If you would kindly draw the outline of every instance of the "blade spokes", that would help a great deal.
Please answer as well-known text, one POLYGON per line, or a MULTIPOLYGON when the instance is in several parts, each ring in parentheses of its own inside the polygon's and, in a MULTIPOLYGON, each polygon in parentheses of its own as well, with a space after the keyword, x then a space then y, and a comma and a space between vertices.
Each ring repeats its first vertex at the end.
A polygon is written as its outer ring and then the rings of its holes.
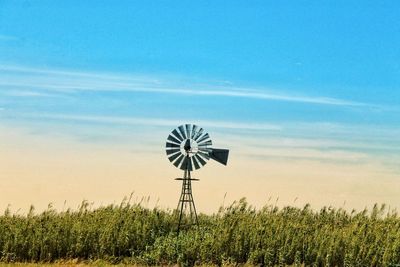
POLYGON ((186 139, 187 138, 185 133, 185 129, 184 129, 183 125, 182 125, 178 127, 179 131, 183 137, 183 139, 186 139))
POLYGON ((199 140, 195 140, 199 143, 200 143, 204 141, 205 140, 209 139, 210 138, 207 132, 206 134, 204 134, 199 140))
POLYGON ((167 139, 168 140, 177 144, 180 144, 182 142, 176 138, 172 135, 169 135, 167 139))
POLYGON ((182 142, 183 140, 183 138, 175 128, 172 132, 172 134, 182 142))
POLYGON ((184 157, 185 156, 181 154, 175 162, 173 163, 175 167, 176 166, 178 169, 179 167, 179 166, 182 161, 184 157))
POLYGON ((181 153, 178 153, 174 154, 168 158, 171 162, 172 162, 181 155, 183 155, 181 153))
POLYGON ((189 124, 186 124, 185 126, 187 139, 188 138, 192 137, 191 136, 191 125, 189 124))
POLYGON ((195 167, 195 169, 199 169, 201 167, 198 162, 196 158, 196 155, 192 157, 193 163, 195 167))
POLYGON ((167 141, 166 146, 167 149, 172 148, 180 148, 180 145, 173 143, 168 142, 167 141))

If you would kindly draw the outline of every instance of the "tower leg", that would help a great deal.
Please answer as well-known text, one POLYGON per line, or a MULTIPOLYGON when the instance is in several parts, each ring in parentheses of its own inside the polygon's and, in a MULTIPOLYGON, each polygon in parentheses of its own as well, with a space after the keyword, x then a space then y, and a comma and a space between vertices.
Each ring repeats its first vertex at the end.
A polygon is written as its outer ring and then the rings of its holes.
POLYGON ((198 219, 195 205, 192 193, 191 180, 192 182, 190 170, 184 170, 184 176, 182 180, 182 190, 177 209, 179 212, 179 218, 177 232, 179 233, 180 229, 184 226, 186 221, 187 226, 194 225, 198 225, 198 219))
POLYGON ((191 220, 194 212, 195 222, 194 224, 198 226, 198 219, 195 205, 192 193, 191 182, 191 174, 189 170, 188 173, 188 178, 190 190, 190 199, 191 197, 190 206, 190 212, 191 220))

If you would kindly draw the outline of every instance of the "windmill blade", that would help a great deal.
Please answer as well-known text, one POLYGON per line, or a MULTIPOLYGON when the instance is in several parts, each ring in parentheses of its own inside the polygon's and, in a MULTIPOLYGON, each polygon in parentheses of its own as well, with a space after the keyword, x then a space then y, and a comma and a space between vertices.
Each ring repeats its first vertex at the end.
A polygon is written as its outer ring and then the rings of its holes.
POLYGON ((198 131, 193 139, 196 141, 197 141, 197 140, 202 134, 204 130, 202 129, 204 128, 200 128, 199 131, 198 131))
POLYGON ((196 170, 200 168, 201 167, 198 162, 196 158, 196 156, 194 156, 191 158, 193 162, 193 164, 196 170))
POLYGON ((199 161, 198 162, 202 165, 200 166, 204 166, 206 163, 206 161, 201 158, 197 153, 194 157, 197 158, 195 159, 199 161))
POLYGON ((185 129, 184 129, 183 125, 182 125, 178 127, 179 131, 183 137, 183 139, 186 139, 187 138, 185 133, 185 129))
POLYGON ((180 145, 173 143, 168 142, 167 141, 166 146, 167 149, 172 148, 179 148, 180 146, 180 145))
POLYGON ((175 128, 172 132, 172 133, 176 138, 180 140, 181 143, 183 140, 183 138, 175 128))
POLYGON ((187 162, 188 166, 187 166, 189 171, 193 171, 193 169, 192 158, 188 158, 188 164, 187 162))
POLYGON ((183 160, 181 166, 180 164, 180 169, 184 170, 188 169, 189 161, 187 156, 185 156, 185 158, 183 160))
POLYGON ((169 149, 167 150, 166 151, 167 155, 170 155, 175 153, 180 152, 180 149, 169 149))
POLYGON ((205 153, 201 151, 200 152, 199 150, 197 154, 208 160, 209 160, 210 157, 209 157, 208 153, 205 153))
POLYGON ((210 138, 208 133, 204 134, 199 140, 195 140, 198 142, 196 143, 200 143, 205 140, 210 138))
POLYGON ((171 160, 169 161, 172 162, 181 155, 182 155, 182 154, 178 152, 179 153, 174 154, 167 159, 171 160))
POLYGON ((217 149, 213 148, 209 154, 210 158, 211 158, 220 163, 224 165, 227 165, 227 162, 229 154, 229 150, 225 149, 217 149))
POLYGON ((175 167, 176 166, 178 169, 179 167, 179 166, 182 161, 184 157, 185 156, 181 154, 175 162, 173 163, 175 167))
POLYGON ((181 143, 178 139, 171 135, 169 135, 167 139, 168 140, 175 143, 180 144, 181 143))
POLYGON ((203 153, 207 155, 211 152, 212 148, 200 147, 199 147, 198 151, 203 153))
POLYGON ((196 125, 192 125, 191 138, 192 139, 194 139, 195 135, 196 135, 198 126, 196 125))
POLYGON ((187 137, 188 138, 192 137, 191 136, 191 125, 189 124, 185 124, 186 131, 187 137))
POLYGON ((201 147, 211 146, 212 145, 212 141, 210 140, 206 140, 208 141, 203 141, 203 143, 199 143, 198 145, 199 149, 201 147))

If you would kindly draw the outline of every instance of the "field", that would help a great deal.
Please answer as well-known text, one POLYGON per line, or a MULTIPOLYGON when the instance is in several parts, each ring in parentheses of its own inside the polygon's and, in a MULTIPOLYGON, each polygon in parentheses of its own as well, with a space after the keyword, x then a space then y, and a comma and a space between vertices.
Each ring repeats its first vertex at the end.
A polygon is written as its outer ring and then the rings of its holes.
POLYGON ((273 266, 395 266, 400 263, 400 219, 395 211, 386 211, 384 206, 375 206, 371 211, 348 212, 342 209, 326 208, 316 211, 308 205, 302 208, 287 207, 279 209, 271 204, 257 211, 243 199, 221 209, 214 215, 199 215, 200 228, 193 227, 176 234, 176 214, 169 210, 151 209, 144 208, 141 204, 131 204, 127 200, 118 205, 112 205, 94 209, 85 201, 78 210, 58 212, 51 208, 41 213, 35 213, 33 207, 27 215, 12 214, 8 209, 0 218, 0 255, 2 263, 28 262, 33 263, 76 262, 91 262, 117 264, 152 265, 170 265, 179 264, 184 266, 201 265, 234 265, 243 264, 273 266))

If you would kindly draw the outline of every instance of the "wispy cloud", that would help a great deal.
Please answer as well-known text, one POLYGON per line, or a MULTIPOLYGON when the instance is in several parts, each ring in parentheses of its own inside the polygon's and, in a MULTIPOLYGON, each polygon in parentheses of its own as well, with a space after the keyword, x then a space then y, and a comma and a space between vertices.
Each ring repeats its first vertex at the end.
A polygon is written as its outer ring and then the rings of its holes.
POLYGON ((20 97, 59 97, 59 95, 46 93, 37 91, 23 90, 11 90, 6 92, 3 94, 7 96, 20 97))
POLYGON ((223 140, 223 144, 234 152, 236 158, 244 158, 263 161, 283 160, 287 163, 294 162, 317 162, 329 164, 350 165, 376 164, 391 173, 400 174, 396 164, 399 159, 398 155, 400 147, 396 138, 400 132, 400 128, 388 127, 377 128, 370 125, 336 124, 320 122, 308 123, 285 122, 277 123, 251 123, 223 120, 187 120, 187 118, 170 118, 130 116, 119 116, 87 115, 66 113, 34 112, 14 112, 8 116, 6 111, 1 119, 9 125, 31 129, 36 129, 40 135, 63 136, 68 139, 78 140, 87 143, 100 142, 115 145, 124 145, 139 136, 143 142, 148 144, 147 151, 158 150, 163 135, 184 122, 197 124, 211 132, 215 140, 223 140), (156 135, 155 139, 149 136, 156 135))
POLYGON ((400 128, 392 127, 381 127, 377 130, 374 126, 364 125, 342 124, 332 124, 320 122, 300 123, 294 122, 270 123, 266 122, 250 123, 225 120, 196 120, 192 121, 185 118, 171 118, 127 116, 111 116, 87 115, 64 113, 32 113, 14 112, 12 119, 16 116, 21 119, 30 119, 37 121, 54 123, 54 121, 67 124, 71 122, 87 122, 87 125, 99 124, 108 125, 123 125, 159 127, 169 127, 174 128, 184 122, 196 124, 206 128, 235 130, 249 130, 253 133, 243 135, 243 132, 227 131, 221 131, 220 133, 225 140, 233 144, 241 144, 246 146, 272 150, 277 148, 304 149, 314 149, 322 152, 324 150, 346 150, 350 149, 356 151, 390 151, 398 153, 400 149, 399 143, 396 138, 400 133, 400 128), (272 135, 266 134, 267 131, 272 135))
POLYGON ((179 83, 172 80, 161 79, 142 75, 130 75, 102 73, 40 69, 25 67, 0 65, 0 70, 2 70, 0 86, 17 87, 26 89, 44 89, 62 92, 91 91, 121 91, 151 93, 166 94, 188 95, 209 96, 214 96, 256 99, 271 101, 280 101, 310 104, 339 106, 358 107, 374 107, 374 105, 360 102, 329 97, 321 96, 314 96, 296 95, 288 93, 284 93, 273 90, 258 90, 253 88, 249 88, 229 86, 179 83))
MULTIPOLYGON (((255 160, 270 161, 283 160, 287 163, 305 161, 344 165, 381 164, 389 172, 398 174, 398 168, 392 167, 397 165, 399 148, 398 144, 392 147, 387 145, 386 141, 374 141, 376 136, 370 136, 370 140, 344 140, 341 134, 334 136, 325 136, 320 132, 316 133, 320 138, 288 137, 288 133, 295 129, 295 123, 291 126, 265 123, 257 124, 212 120, 200 120, 191 122, 200 125, 212 133, 216 140, 223 140, 224 145, 234 151, 236 159, 242 157, 255 160), (260 136, 253 133, 260 132, 260 136), (247 134, 243 135, 243 129, 247 134)), ((159 143, 164 140, 158 138, 161 133, 166 133, 182 123, 182 119, 175 119, 115 116, 91 116, 64 114, 36 113, 20 113, 16 115, 21 119, 25 119, 23 124, 26 128, 28 120, 41 123, 33 127, 38 129, 47 128, 43 133, 40 129, 40 134, 60 135, 87 143, 100 142, 112 142, 113 145, 124 144, 132 138, 137 138, 137 134, 143 138, 143 133, 148 137, 141 140, 147 144, 146 151, 159 151, 159 143), (157 135, 157 142, 150 138, 151 134, 157 135), (54 126, 49 128, 45 127, 43 123, 48 123, 54 126), (161 127, 155 132, 154 127, 161 127), (119 126, 124 126, 123 131, 119 126)), ((354 127, 350 125, 337 125, 336 129, 341 129, 336 133, 341 133, 346 126, 350 132, 354 127)), ((314 128, 310 123, 307 131, 312 132, 320 128, 320 123, 316 123, 314 128)), ((362 128, 367 133, 369 128, 362 128)))
POLYGON ((315 104, 327 105, 350 106, 367 106, 367 104, 359 102, 348 101, 340 99, 324 97, 312 97, 298 96, 286 95, 275 93, 254 92, 249 90, 233 88, 236 90, 235 91, 219 90, 212 91, 202 90, 197 91, 189 90, 170 90, 171 93, 183 93, 201 95, 214 95, 235 97, 252 98, 270 100, 284 101, 291 102, 297 102, 315 104))
POLYGON ((277 149, 275 150, 270 150, 262 152, 253 152, 245 154, 247 158, 248 157, 257 159, 262 160, 284 160, 288 162, 295 161, 315 161, 338 164, 360 164, 370 162, 371 158, 368 154, 364 153, 355 152, 347 150, 331 150, 322 152, 317 150, 309 149, 277 149))
MULTIPOLYGON (((124 117, 102 116, 87 116, 79 115, 57 114, 41 114, 39 113, 35 114, 29 113, 31 114, 20 114, 21 117, 37 119, 48 119, 70 121, 77 121, 97 123, 111 124, 134 125, 164 126, 173 127, 182 124, 182 120, 176 119, 149 118, 133 117, 124 117)), ((280 126, 272 124, 261 124, 241 123, 225 121, 198 120, 192 123, 201 125, 203 127, 210 127, 224 129, 233 129, 256 130, 278 131, 281 130, 280 126)))
MULTIPOLYGON (((184 122, 193 123, 208 129, 213 128, 215 133, 220 136, 234 147, 236 143, 242 146, 253 147, 249 153, 259 153, 264 154, 266 150, 269 153, 277 149, 289 149, 293 150, 310 149, 317 151, 322 154, 326 154, 329 151, 357 151, 361 153, 383 153, 387 154, 398 153, 400 150, 399 142, 394 138, 399 135, 400 129, 391 127, 387 128, 376 129, 372 126, 362 125, 336 124, 336 127, 325 128, 327 123, 313 122, 315 123, 283 123, 277 124, 264 122, 256 123, 247 123, 224 120, 198 120, 192 121, 182 118, 155 118, 131 116, 103 116, 55 113, 13 113, 13 118, 16 116, 21 119, 29 119, 34 121, 47 122, 57 125, 60 123, 66 125, 77 122, 84 122, 92 127, 96 124, 105 126, 110 125, 162 127, 174 128, 184 122), (250 131, 245 134, 240 130, 250 131), (359 135, 354 133, 359 131, 359 135)), ((302 153, 298 153, 301 157, 302 153)))

